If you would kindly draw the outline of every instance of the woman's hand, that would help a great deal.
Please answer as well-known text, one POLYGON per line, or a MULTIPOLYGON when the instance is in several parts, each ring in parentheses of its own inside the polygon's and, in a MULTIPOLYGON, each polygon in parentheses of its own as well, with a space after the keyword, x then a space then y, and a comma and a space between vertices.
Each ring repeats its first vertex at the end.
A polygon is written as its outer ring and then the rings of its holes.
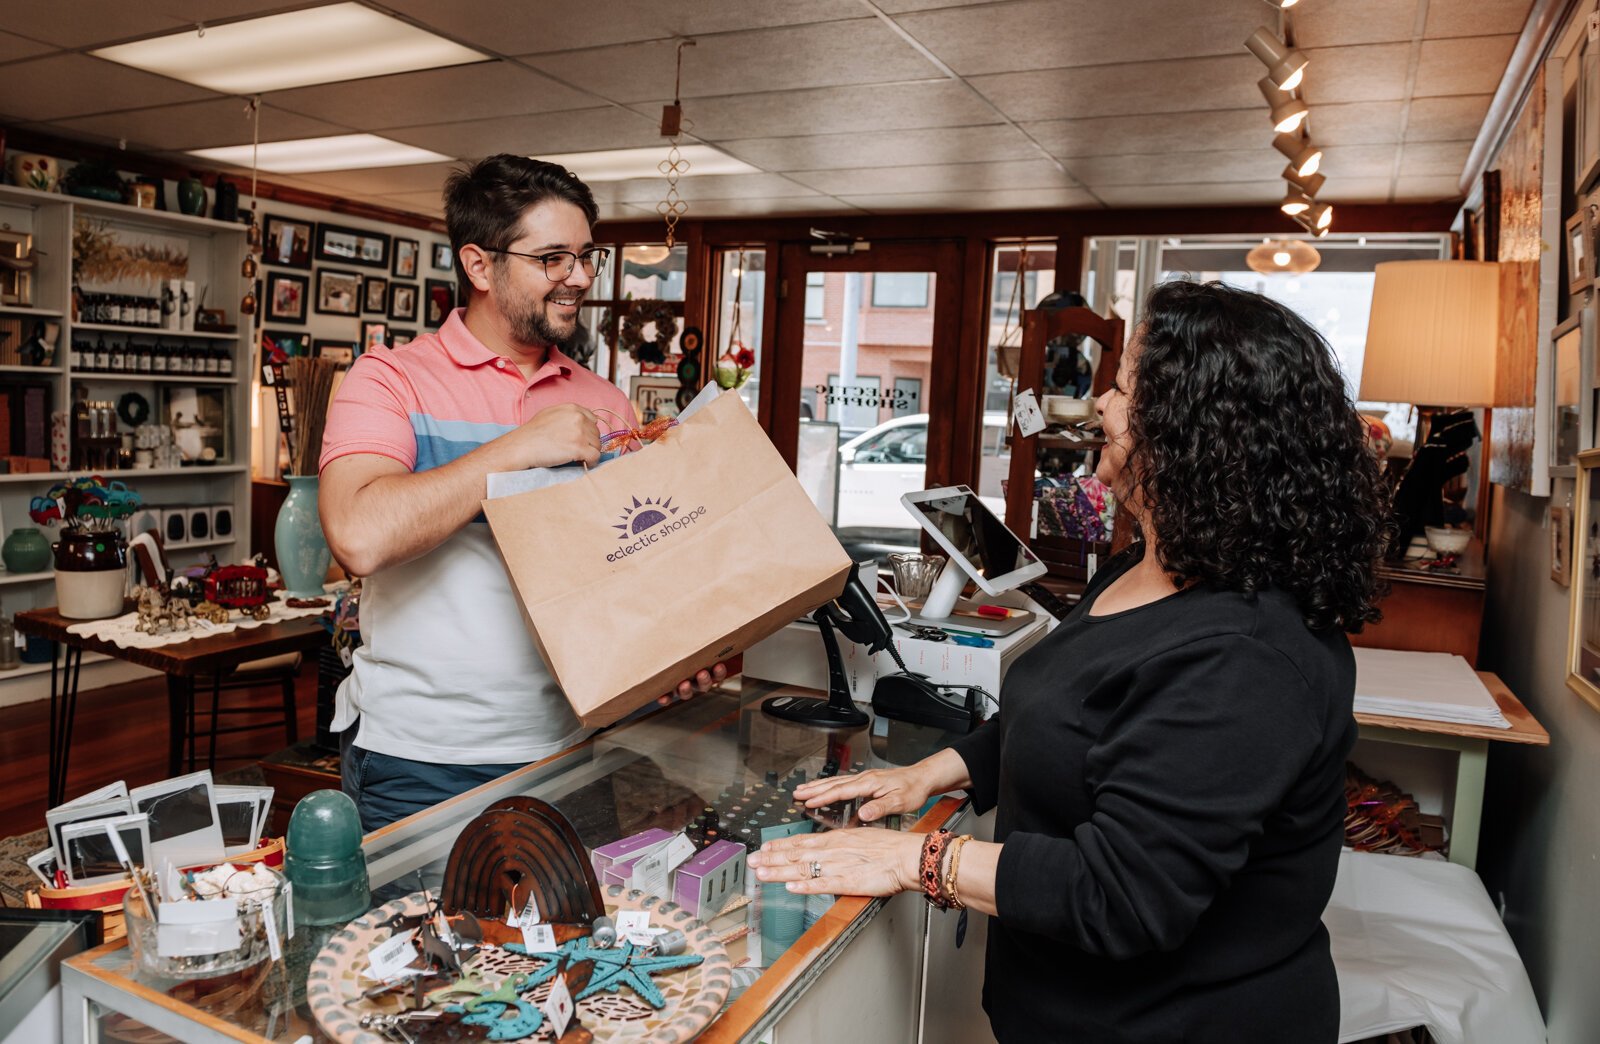
POLYGON ((727 678, 728 670, 725 662, 719 662, 710 670, 701 670, 692 678, 679 683, 673 693, 660 697, 657 702, 664 706, 674 702, 674 696, 678 700, 686 700, 696 693, 704 693, 710 691, 714 686, 727 678))
POLYGON ((793 796, 809 809, 857 798, 871 799, 860 806, 858 813, 862 822, 872 822, 886 815, 918 812, 937 788, 921 763, 909 767, 869 770, 858 774, 837 776, 809 781, 796 788, 793 796))
POLYGON ((919 888, 919 866, 924 835, 893 830, 856 828, 793 836, 768 842, 747 860, 761 882, 785 882, 789 891, 797 893, 869 896, 888 896, 919 888))

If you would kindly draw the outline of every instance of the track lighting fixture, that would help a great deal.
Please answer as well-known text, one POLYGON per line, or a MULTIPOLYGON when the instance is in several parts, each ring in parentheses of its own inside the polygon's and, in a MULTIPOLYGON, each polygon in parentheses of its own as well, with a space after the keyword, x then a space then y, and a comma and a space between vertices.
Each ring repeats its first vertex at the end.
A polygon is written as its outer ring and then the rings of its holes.
POLYGON ((1331 226, 1333 215, 1333 206, 1323 203, 1315 203, 1303 213, 1313 232, 1326 232, 1331 226))
POLYGON ((1309 114, 1309 109, 1304 101, 1280 90, 1272 82, 1270 78, 1263 78, 1258 83, 1258 87, 1269 105, 1274 130, 1279 133, 1293 133, 1299 130, 1309 114))
POLYGON ((1303 192, 1306 196, 1314 198, 1318 195, 1326 180, 1325 176, 1319 172, 1303 177, 1298 174, 1292 163, 1282 171, 1282 177, 1303 192))
POLYGON ((1294 6, 1299 0, 1264 0, 1264 2, 1275 9, 1286 10, 1294 6))
POLYGON ((1274 148, 1287 157, 1296 176, 1300 178, 1307 178, 1316 173, 1320 165, 1323 152, 1303 135, 1278 134, 1273 141, 1274 148))
POLYGON ((1282 91, 1290 91, 1300 85, 1308 59, 1302 52, 1291 48, 1265 27, 1259 27, 1245 41, 1246 46, 1268 69, 1268 79, 1282 91))
POLYGON ((1296 188, 1291 187, 1280 204, 1280 209, 1285 215, 1294 216, 1300 214, 1311 208, 1315 202, 1296 188))

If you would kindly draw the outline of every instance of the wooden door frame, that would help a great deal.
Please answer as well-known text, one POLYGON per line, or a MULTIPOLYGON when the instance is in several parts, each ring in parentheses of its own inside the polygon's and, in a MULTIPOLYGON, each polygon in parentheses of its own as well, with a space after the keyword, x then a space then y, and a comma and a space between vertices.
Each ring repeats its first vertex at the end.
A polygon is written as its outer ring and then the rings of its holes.
POLYGON ((796 466, 805 334, 804 276, 810 272, 931 272, 935 275, 933 336, 931 345, 929 386, 924 401, 931 415, 933 403, 953 403, 950 425, 929 426, 926 472, 928 487, 973 481, 971 460, 981 417, 982 397, 975 393, 961 353, 963 260, 963 245, 958 239, 874 242, 870 249, 851 255, 820 255, 811 253, 809 243, 787 242, 779 248, 777 272, 768 274, 779 290, 774 349, 762 361, 762 415, 770 437, 792 470, 796 466))

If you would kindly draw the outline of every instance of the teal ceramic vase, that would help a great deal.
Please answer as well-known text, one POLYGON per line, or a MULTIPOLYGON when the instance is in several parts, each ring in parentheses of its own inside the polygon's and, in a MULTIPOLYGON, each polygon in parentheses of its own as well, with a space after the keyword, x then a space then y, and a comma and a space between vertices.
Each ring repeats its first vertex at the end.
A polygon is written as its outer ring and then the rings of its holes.
POLYGON ((323 585, 332 557, 318 517, 318 476, 286 476, 290 491, 279 513, 275 527, 275 550, 286 593, 292 597, 307 598, 320 597, 324 594, 323 585))
POLYGON ((177 182, 177 196, 180 209, 184 214, 203 217, 207 201, 205 186, 198 178, 191 177, 177 182))
POLYGON ((0 547, 0 556, 9 572, 20 574, 42 572, 50 566, 52 559, 50 543, 38 529, 31 527, 21 527, 13 530, 0 547))

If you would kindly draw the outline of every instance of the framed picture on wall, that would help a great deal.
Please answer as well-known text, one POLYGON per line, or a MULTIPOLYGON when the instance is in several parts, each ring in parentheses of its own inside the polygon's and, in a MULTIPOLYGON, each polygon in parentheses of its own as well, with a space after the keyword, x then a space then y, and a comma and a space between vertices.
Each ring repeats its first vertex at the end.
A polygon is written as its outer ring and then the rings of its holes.
POLYGON ((393 242, 394 251, 392 275, 398 278, 415 279, 418 274, 418 262, 420 251, 420 244, 417 240, 396 238, 393 242))
POLYGON ((388 319, 416 322, 418 312, 417 287, 413 284, 392 283, 390 287, 388 313, 388 319))
POLYGON ((1566 221, 1566 252, 1569 295, 1583 292, 1593 282, 1592 248, 1585 214, 1579 212, 1566 221))
POLYGON ((303 324, 306 320, 309 282, 307 277, 284 272, 270 271, 266 273, 263 310, 266 320, 279 323, 303 324))
POLYGON ((442 325, 455 306, 456 287, 455 283, 431 279, 425 281, 424 325, 432 330, 442 325))
POLYGON ((1569 628, 1567 687, 1596 709, 1600 709, 1600 449, 1585 451, 1578 456, 1571 552, 1571 602, 1569 628))
POLYGON ((389 268, 390 260, 390 236, 376 231, 353 229, 326 223, 318 223, 315 258, 321 261, 339 262, 383 269, 389 268))
POLYGON ((451 245, 444 243, 434 243, 432 249, 431 267, 438 271, 451 271, 453 267, 453 259, 451 245))
POLYGON ((329 359, 343 368, 347 368, 360 354, 360 343, 334 339, 317 339, 314 344, 313 357, 329 359))
POLYGON ((312 266, 312 246, 316 225, 312 222, 268 214, 264 220, 262 262, 268 265, 289 267, 309 270, 312 266))
POLYGON ((658 419, 676 417, 678 413, 677 396, 683 386, 676 376, 637 375, 630 377, 630 397, 641 424, 647 424, 658 419))
POLYGON ((384 347, 388 345, 389 327, 385 321, 365 321, 361 322, 361 351, 364 352, 376 347, 384 347))
POLYGON ((366 313, 372 313, 382 315, 386 312, 387 302, 388 281, 385 277, 372 276, 362 278, 362 303, 361 310, 366 313))
POLYGON ((1550 514, 1551 579, 1562 586, 1571 586, 1572 508, 1564 506, 1551 506, 1550 514))
POLYGON ((403 329, 391 327, 389 331, 391 347, 399 347, 409 343, 417 337, 417 331, 413 329, 403 329))
POLYGON ((204 465, 228 463, 230 421, 228 388, 221 387, 163 384, 159 388, 161 405, 160 422, 172 427, 174 442, 184 465, 204 465))
POLYGON ((316 271, 317 278, 315 311, 320 314, 356 316, 359 312, 361 284, 362 277, 357 273, 321 268, 316 271))

